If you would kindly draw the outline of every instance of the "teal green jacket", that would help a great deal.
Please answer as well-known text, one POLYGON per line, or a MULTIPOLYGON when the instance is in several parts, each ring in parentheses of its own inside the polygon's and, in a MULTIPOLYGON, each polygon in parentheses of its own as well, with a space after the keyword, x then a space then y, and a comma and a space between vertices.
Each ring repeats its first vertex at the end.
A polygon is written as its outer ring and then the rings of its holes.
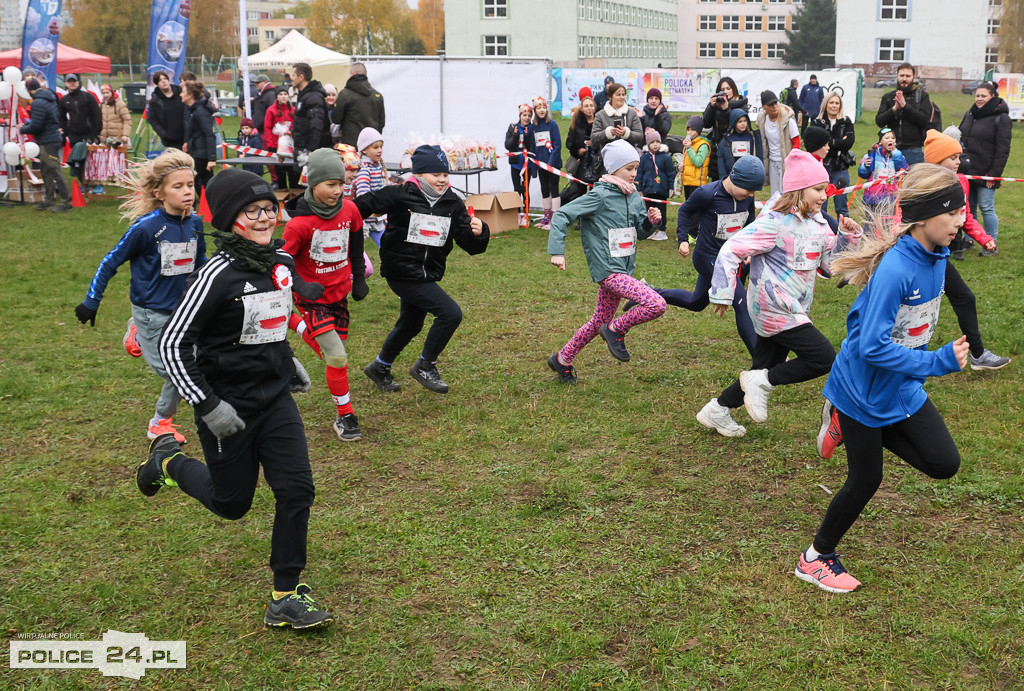
POLYGON ((551 221, 547 251, 551 255, 564 255, 566 237, 569 228, 575 220, 579 219, 582 245, 591 275, 595 282, 600 282, 613 273, 632 275, 635 268, 636 249, 637 241, 651 235, 655 229, 649 222, 646 209, 639 193, 624 195, 614 184, 597 182, 591 191, 555 212, 551 221), (627 246, 632 236, 632 247, 627 246))

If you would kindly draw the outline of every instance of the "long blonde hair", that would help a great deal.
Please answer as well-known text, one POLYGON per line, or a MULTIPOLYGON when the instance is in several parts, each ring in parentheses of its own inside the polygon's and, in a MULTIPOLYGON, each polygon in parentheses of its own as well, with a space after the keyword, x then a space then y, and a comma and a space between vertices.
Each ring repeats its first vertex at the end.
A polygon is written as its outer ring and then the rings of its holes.
POLYGON ((836 117, 836 120, 841 120, 844 116, 842 96, 836 91, 831 91, 826 96, 822 102, 818 116, 818 119, 827 121, 829 118, 827 112, 827 103, 834 97, 839 99, 839 111, 836 117))
POLYGON ((177 170, 189 170, 195 175, 194 162, 191 156, 175 148, 168 148, 156 158, 145 163, 131 168, 125 176, 124 181, 129 193, 120 207, 122 218, 131 222, 162 207, 163 203, 155 196, 155 192, 161 189, 167 176, 177 170))
POLYGON ((851 284, 866 285, 885 253, 895 245, 899 238, 911 230, 918 223, 896 223, 894 217, 900 200, 911 201, 922 198, 938 190, 960 183, 955 172, 935 164, 921 163, 911 167, 902 180, 897 199, 888 199, 868 214, 869 232, 865 233, 856 249, 837 255, 831 262, 832 275, 843 275, 851 284))

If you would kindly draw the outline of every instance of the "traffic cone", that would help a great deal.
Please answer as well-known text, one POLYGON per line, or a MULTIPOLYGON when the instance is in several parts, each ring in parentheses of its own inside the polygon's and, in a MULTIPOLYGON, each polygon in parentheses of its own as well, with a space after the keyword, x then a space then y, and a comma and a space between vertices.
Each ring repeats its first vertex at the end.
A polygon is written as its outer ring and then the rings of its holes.
POLYGON ((72 185, 72 207, 77 208, 86 207, 86 202, 81 191, 78 179, 74 178, 72 185))
POLYGON ((71 153, 71 147, 68 141, 65 139, 64 146, 62 152, 62 164, 67 164, 67 161, 71 153))
POLYGON ((205 185, 201 193, 199 208, 199 215, 208 223, 212 222, 212 214, 206 198, 205 185))

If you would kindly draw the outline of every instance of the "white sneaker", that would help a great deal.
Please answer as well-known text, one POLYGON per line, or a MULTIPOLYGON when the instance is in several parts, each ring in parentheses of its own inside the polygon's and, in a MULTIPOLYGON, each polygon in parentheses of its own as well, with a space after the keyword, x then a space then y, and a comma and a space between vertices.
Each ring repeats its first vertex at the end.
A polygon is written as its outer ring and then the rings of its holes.
POLYGON ((668 236, 664 230, 659 230, 652 234, 648 239, 655 241, 663 241, 668 240, 668 236))
POLYGON ((775 388, 768 382, 767 369, 742 371, 739 376, 740 385, 744 393, 744 405, 749 415, 755 422, 762 423, 768 419, 768 412, 767 407, 769 393, 775 388))
POLYGON ((699 423, 708 428, 716 431, 720 434, 727 437, 740 437, 745 435, 746 429, 732 419, 729 409, 719 404, 716 399, 712 399, 697 413, 696 418, 699 423))

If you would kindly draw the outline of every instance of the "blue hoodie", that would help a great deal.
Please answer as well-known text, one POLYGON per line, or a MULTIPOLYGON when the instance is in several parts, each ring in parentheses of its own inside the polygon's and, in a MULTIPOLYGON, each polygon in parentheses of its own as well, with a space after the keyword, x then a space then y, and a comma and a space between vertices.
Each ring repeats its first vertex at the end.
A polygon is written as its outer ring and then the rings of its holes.
POLYGON ((741 155, 744 150, 750 155, 754 155, 763 160, 761 137, 756 135, 747 113, 744 109, 734 109, 730 112, 729 121, 729 128, 718 144, 718 167, 720 179, 728 176, 737 157, 741 155), (735 126, 741 117, 746 118, 748 123, 747 130, 742 133, 735 132, 735 126))
POLYGON ((867 427, 878 428, 904 420, 917 412, 928 399, 923 386, 925 378, 961 371, 951 343, 929 352, 927 346, 933 334, 938 317, 949 250, 945 246, 929 253, 915 238, 905 235, 886 254, 853 305, 847 319, 847 335, 835 360, 822 394, 841 411, 867 427))
POLYGON ((655 156, 648 150, 641 155, 637 176, 635 181, 636 187, 646 195, 659 194, 666 198, 670 196, 673 190, 677 171, 670 154, 666 152, 660 152, 655 156))

